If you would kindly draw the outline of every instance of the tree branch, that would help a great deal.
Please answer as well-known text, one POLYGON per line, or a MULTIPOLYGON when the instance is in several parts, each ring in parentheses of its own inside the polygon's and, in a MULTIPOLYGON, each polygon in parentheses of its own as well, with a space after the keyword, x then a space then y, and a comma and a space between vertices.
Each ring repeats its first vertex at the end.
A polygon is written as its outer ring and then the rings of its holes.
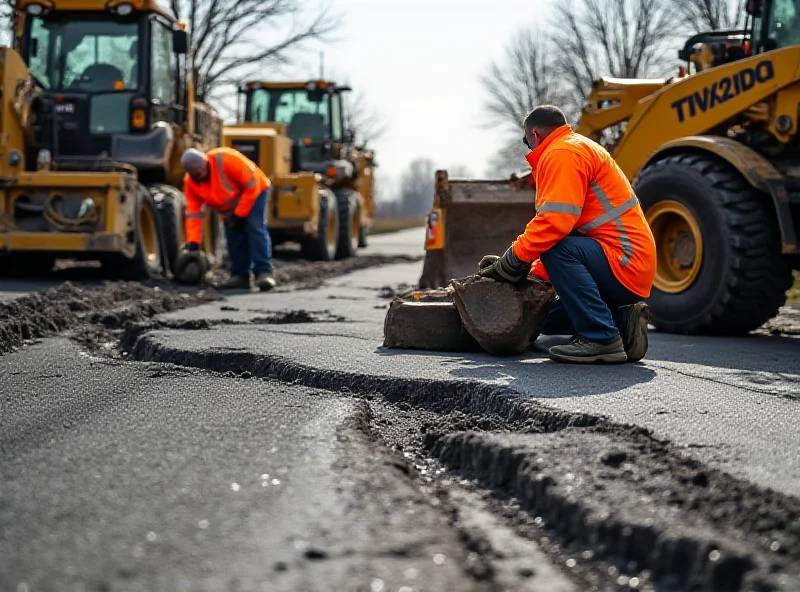
POLYGON ((190 33, 190 51, 198 100, 204 101, 213 96, 219 88, 242 80, 244 75, 278 63, 289 63, 291 54, 302 50, 307 42, 314 40, 326 40, 339 23, 329 8, 315 11, 313 18, 302 19, 307 4, 301 0, 169 0, 178 17, 188 22, 190 33))

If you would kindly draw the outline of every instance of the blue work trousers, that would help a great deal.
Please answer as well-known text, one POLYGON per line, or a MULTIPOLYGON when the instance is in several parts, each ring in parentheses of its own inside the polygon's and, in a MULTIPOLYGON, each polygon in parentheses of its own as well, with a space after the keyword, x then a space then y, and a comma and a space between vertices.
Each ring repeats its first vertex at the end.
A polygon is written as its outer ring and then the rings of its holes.
POLYGON ((622 286, 613 273, 601 245, 593 238, 569 235, 563 239, 540 257, 558 297, 552 304, 541 333, 548 335, 565 335, 580 336, 588 340, 606 344, 615 341, 620 335, 619 329, 622 316, 619 308, 646 300, 622 286))
POLYGON ((258 196, 245 220, 244 224, 233 228, 225 224, 225 233, 231 264, 231 274, 236 276, 249 277, 251 268, 257 274, 262 272, 273 273, 272 256, 272 244, 270 235, 266 225, 266 215, 270 188, 268 188, 258 196))

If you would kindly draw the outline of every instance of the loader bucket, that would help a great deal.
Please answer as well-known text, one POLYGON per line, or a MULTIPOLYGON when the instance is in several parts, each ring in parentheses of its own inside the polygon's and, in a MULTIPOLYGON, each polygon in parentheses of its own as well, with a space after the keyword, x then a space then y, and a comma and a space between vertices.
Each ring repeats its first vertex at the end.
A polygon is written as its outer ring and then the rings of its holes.
POLYGON ((535 215, 535 191, 525 183, 508 181, 449 180, 446 170, 436 171, 436 178, 433 209, 429 215, 425 249, 426 255, 419 288, 424 289, 446 287, 452 279, 459 279, 477 273, 479 262, 484 255, 491 254, 502 255, 535 215))

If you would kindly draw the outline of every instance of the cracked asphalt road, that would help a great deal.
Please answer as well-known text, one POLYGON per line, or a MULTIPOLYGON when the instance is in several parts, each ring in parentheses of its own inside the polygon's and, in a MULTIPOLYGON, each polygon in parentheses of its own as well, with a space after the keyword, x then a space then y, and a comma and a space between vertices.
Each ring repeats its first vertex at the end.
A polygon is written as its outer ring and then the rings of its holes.
MULTIPOLYGON (((363 590, 367 591, 478 590, 568 591, 587 590, 799 590, 800 581, 800 465, 797 461, 800 342, 781 326, 793 310, 748 339, 688 338, 652 333, 650 353, 641 364, 610 368, 562 366, 534 353, 515 359, 382 349, 383 319, 393 287, 418 280, 420 261, 366 268, 295 292, 288 286, 268 294, 237 294, 223 301, 182 308, 124 328, 125 351, 109 346, 121 333, 124 320, 101 312, 70 322, 74 333, 32 341, 0 358, 0 592, 26 590, 363 590)), ((420 230, 373 238, 373 254, 417 254, 423 241, 420 230)))
MULTIPOLYGON (((195 352, 234 351, 246 352, 254 358, 274 356, 318 369, 370 376, 466 381, 505 386, 539 402, 570 412, 598 415, 652 430, 657 437, 666 438, 702 462, 764 486, 800 496, 800 437, 798 409, 800 402, 800 339, 794 337, 757 335, 742 338, 687 337, 651 332, 649 353, 640 365, 576 367, 558 364, 535 352, 510 361, 482 354, 446 354, 381 348, 387 300, 377 297, 381 286, 415 282, 422 265, 405 263, 356 272, 330 281, 322 289, 303 294, 302 307, 310 311, 328 311, 347 320, 282 326, 222 325, 194 332, 153 331, 147 339, 170 349, 195 352)), ((162 315, 166 319, 229 319, 246 323, 264 303, 256 294, 233 297, 222 307, 215 303, 162 315)), ((298 306, 295 294, 272 294, 269 303, 275 309, 290 309, 298 306)), ((548 337, 542 341, 556 342, 557 338, 548 337)))
POLYGON ((202 371, 114 361, 88 356, 67 339, 52 339, 4 357, 0 377, 4 386, 0 417, 0 590, 14 592, 21 590, 371 590, 380 583, 388 588, 487 590, 466 572, 468 553, 444 518, 429 505, 405 475, 359 426, 365 421, 363 403, 307 388, 269 382, 209 376, 202 371))

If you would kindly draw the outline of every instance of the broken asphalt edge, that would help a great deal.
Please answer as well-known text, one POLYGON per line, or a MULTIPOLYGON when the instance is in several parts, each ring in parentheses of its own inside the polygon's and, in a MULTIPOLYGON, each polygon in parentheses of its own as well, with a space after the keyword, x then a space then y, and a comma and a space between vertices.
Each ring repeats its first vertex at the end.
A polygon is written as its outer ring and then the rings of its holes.
MULTIPOLYGON (((223 351, 189 351, 162 344, 153 331, 165 328, 157 322, 131 323, 125 325, 122 343, 134 361, 171 364, 236 375, 244 378, 255 377, 370 398, 380 397, 391 403, 404 403, 438 413, 460 412, 467 415, 496 418, 516 433, 548 433, 574 428, 590 428, 602 433, 647 441, 692 467, 701 466, 699 462, 675 452, 668 441, 657 439, 648 429, 613 422, 602 416, 556 410, 535 401, 509 387, 472 381, 389 377, 315 368, 278 355, 223 351)), ((582 508, 580 497, 563 498, 540 483, 538 477, 527 474, 498 477, 498 471, 509 468, 497 462, 497 450, 459 441, 460 434, 425 434, 425 445, 432 455, 459 473, 467 466, 481 485, 503 496, 515 497, 553 514, 556 522, 569 516, 567 530, 557 530, 558 536, 585 543, 595 543, 599 532, 611 558, 636 556, 642 559, 640 550, 635 549, 643 535, 652 545, 650 554, 643 559, 646 566, 666 577, 701 578, 712 586, 709 590, 749 590, 749 583, 758 582, 757 590, 783 590, 766 582, 773 580, 763 562, 738 561, 735 551, 727 555, 723 570, 709 566, 709 548, 724 549, 723 545, 687 534, 678 539, 664 536, 652 527, 643 530, 640 524, 626 522, 621 514, 598 527, 582 508), (732 566, 734 581, 742 584, 732 586, 728 566, 732 566), (442 446, 447 438, 450 446, 442 446)), ((714 469, 707 471, 719 487, 731 487, 737 492, 746 491, 749 497, 763 502, 768 514, 800 515, 800 500, 754 485, 714 469)), ((791 532, 783 548, 792 545, 791 539, 800 539, 800 533, 791 532)))
POLYGON ((590 427, 604 420, 598 416, 566 412, 547 407, 507 387, 491 385, 475 381, 453 381, 388 377, 333 370, 324 370, 298 363, 282 356, 258 354, 250 352, 201 351, 187 351, 167 346, 154 339, 151 330, 162 328, 156 323, 127 323, 122 338, 122 345, 136 361, 167 363, 225 373, 265 378, 298 385, 365 396, 378 395, 391 402, 403 402, 439 413, 452 411, 499 418, 523 431, 555 431, 571 427, 590 427))
MULTIPOLYGON (((622 495, 603 472, 616 473, 611 479, 625 479, 626 466, 624 452, 618 462, 614 457, 619 451, 603 454, 603 447, 581 445, 580 434, 575 434, 573 452, 585 459, 604 456, 593 475, 583 465, 571 466, 568 454, 563 465, 552 462, 553 450, 535 448, 536 440, 546 435, 531 436, 533 442, 527 446, 500 441, 491 434, 468 431, 441 435, 428 435, 424 440, 427 451, 451 470, 476 480, 489 490, 503 493, 536 516, 536 521, 554 532, 562 544, 578 550, 591 550, 595 559, 607 560, 622 566, 627 575, 646 573, 651 581, 670 590, 742 591, 796 590, 780 582, 780 570, 791 570, 792 584, 796 587, 800 574, 793 563, 795 551, 777 554, 781 547, 769 548, 778 541, 765 533, 772 529, 757 524, 761 518, 783 520, 800 509, 800 503, 794 499, 793 508, 773 507, 759 499, 747 499, 754 489, 737 485, 729 475, 715 471, 694 471, 686 464, 666 471, 661 467, 652 473, 665 473, 665 493, 686 496, 689 516, 672 512, 674 500, 667 497, 637 506, 636 499, 642 496, 641 478, 631 477, 622 495), (740 497, 740 505, 751 506, 735 516, 720 504, 720 497, 740 497), (737 537, 742 531, 751 536, 737 537), (740 523, 745 520, 751 531, 740 523)), ((628 449, 639 453, 645 446, 635 441, 628 449)))

